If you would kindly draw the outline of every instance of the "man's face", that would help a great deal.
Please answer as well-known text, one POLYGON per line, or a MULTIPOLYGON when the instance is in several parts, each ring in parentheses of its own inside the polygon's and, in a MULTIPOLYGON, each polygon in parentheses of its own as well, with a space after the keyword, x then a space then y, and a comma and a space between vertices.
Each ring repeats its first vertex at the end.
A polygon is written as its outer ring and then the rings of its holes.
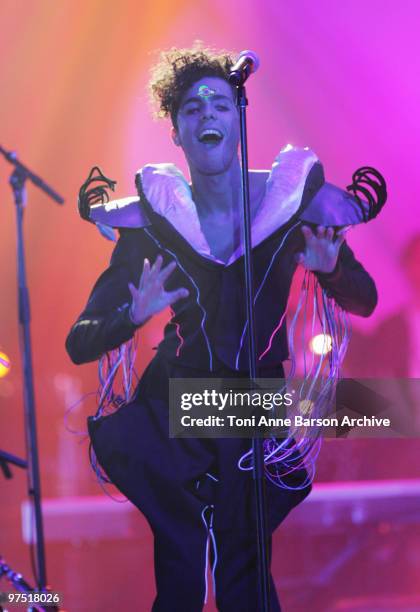
POLYGON ((227 171, 237 156, 239 137, 239 118, 233 95, 232 89, 228 82, 223 79, 215 77, 205 77, 194 83, 183 95, 177 117, 178 129, 171 132, 175 144, 182 147, 189 165, 203 174, 212 175, 227 171))

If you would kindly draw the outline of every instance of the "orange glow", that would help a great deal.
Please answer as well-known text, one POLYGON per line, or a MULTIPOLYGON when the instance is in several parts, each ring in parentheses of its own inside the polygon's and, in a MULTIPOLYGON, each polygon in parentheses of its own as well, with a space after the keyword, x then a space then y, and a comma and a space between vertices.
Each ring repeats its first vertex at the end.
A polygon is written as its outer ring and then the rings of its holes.
POLYGON ((9 358, 5 353, 1 352, 0 353, 0 378, 4 378, 9 372, 10 371, 11 363, 9 358))

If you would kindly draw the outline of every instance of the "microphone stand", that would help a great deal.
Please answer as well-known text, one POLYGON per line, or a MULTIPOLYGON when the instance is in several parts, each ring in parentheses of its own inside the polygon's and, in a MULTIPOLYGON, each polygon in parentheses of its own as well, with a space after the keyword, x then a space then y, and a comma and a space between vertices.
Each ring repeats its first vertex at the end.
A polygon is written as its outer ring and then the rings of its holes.
MULTIPOLYGON (((237 89, 236 103, 239 109, 240 119, 242 188, 244 229, 244 246, 245 286, 248 329, 248 345, 250 378, 254 383, 257 376, 256 355, 255 323, 253 303, 254 295, 253 270, 251 251, 252 247, 251 238, 251 223, 248 165, 246 110, 248 103, 244 82, 249 74, 246 74, 245 78, 239 81, 234 78, 233 82, 237 89)), ((252 439, 253 459, 253 473, 256 507, 259 577, 260 612, 270 612, 270 586, 269 575, 267 518, 265 492, 264 457, 264 439, 256 436, 252 439)))
POLYGON ((24 460, 18 457, 8 453, 0 449, 0 467, 2 471, 5 478, 8 479, 12 479, 12 473, 9 464, 14 465, 23 469, 27 469, 27 462, 24 460))
POLYGON ((41 496, 39 466, 36 429, 35 404, 30 327, 30 303, 26 277, 23 229, 23 215, 26 198, 25 181, 29 179, 44 192, 60 204, 64 204, 64 199, 60 196, 39 177, 18 161, 15 153, 6 151, 0 145, 0 152, 15 168, 9 180, 12 187, 16 207, 17 229, 17 271, 20 344, 23 365, 24 383, 24 406, 26 445, 28 457, 28 495, 33 504, 35 520, 37 571, 36 580, 39 592, 45 590, 47 585, 41 501, 41 496))

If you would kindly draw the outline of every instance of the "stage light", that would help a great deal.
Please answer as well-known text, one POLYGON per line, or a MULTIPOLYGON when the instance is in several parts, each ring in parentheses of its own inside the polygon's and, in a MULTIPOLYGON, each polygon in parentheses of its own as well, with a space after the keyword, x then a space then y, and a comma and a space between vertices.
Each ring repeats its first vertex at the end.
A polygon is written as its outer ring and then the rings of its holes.
POLYGON ((11 363, 9 357, 4 353, 0 351, 0 378, 4 378, 9 372, 10 371, 11 363))
POLYGON ((320 355, 325 354, 331 351, 332 347, 332 337, 328 334, 318 334, 311 339, 309 343, 310 349, 314 354, 320 355))

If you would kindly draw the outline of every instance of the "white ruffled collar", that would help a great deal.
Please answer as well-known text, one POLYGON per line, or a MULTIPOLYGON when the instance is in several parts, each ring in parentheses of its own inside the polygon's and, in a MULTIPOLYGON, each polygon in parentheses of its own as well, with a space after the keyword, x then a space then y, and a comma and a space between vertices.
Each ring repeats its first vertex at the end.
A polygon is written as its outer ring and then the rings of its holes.
MULTIPOLYGON (((143 192, 153 210, 167 220, 199 254, 214 261, 228 265, 232 263, 243 254, 244 246, 242 242, 226 262, 221 261, 211 253, 210 247, 202 230, 196 206, 192 198, 190 186, 181 171, 173 164, 164 163, 162 164, 148 164, 139 171, 143 192)), ((299 208, 307 176, 318 158, 309 148, 298 148, 287 145, 276 157, 266 183, 265 195, 252 223, 252 247, 256 246, 287 222, 299 208)))

